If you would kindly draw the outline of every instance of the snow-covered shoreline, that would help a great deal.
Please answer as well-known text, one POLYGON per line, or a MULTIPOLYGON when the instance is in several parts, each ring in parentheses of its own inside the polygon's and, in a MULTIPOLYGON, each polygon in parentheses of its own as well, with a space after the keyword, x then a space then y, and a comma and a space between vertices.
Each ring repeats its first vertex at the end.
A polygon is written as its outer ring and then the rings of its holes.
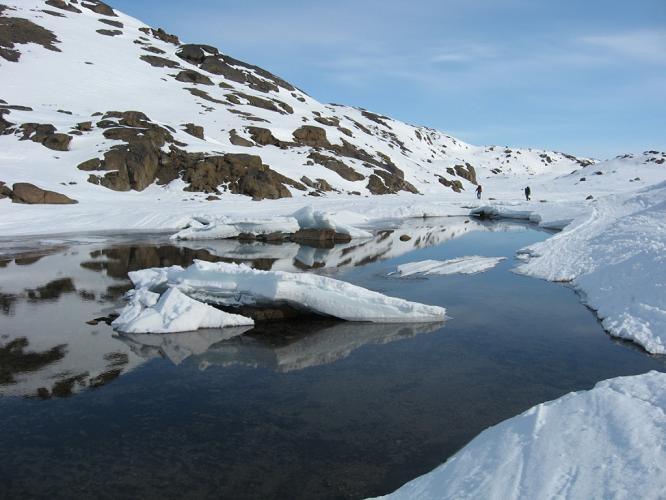
POLYGON ((486 430, 435 470, 411 481, 393 493, 380 498, 391 500, 416 499, 502 499, 575 498, 660 499, 666 489, 666 374, 653 371, 642 375, 616 378, 600 382, 591 390, 571 393, 556 400, 540 404, 519 415, 486 430))

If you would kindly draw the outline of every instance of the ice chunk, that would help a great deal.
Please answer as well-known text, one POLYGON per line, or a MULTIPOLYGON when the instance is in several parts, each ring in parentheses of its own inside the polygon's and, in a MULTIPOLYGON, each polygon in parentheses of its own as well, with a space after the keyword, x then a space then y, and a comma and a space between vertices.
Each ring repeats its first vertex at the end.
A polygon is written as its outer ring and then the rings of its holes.
POLYGON ((301 229, 332 229, 337 233, 349 235, 353 238, 371 238, 373 234, 344 223, 337 219, 334 214, 319 210, 314 210, 312 206, 306 206, 294 213, 293 216, 298 222, 301 229))
POLYGON ((113 327, 120 331, 130 333, 165 333, 191 331, 201 328, 219 328, 233 326, 254 325, 253 320, 239 315, 226 313, 206 304, 200 302, 185 295, 176 288, 169 288, 160 298, 158 294, 140 289, 130 296, 130 302, 123 310, 118 318, 112 323, 113 327))
POLYGON ((428 260, 408 263, 397 266, 397 273, 400 277, 404 277, 416 275, 421 275, 436 274, 440 275, 459 274, 474 274, 486 271, 494 267, 506 258, 504 257, 493 257, 467 256, 444 261, 432 260, 428 260))
POLYGON ((275 233, 285 233, 290 234, 295 232, 299 229, 299 225, 296 219, 292 217, 275 217, 268 219, 243 219, 233 220, 227 217, 219 217, 219 218, 207 220, 202 223, 201 218, 194 219, 188 227, 171 236, 171 239, 184 240, 223 239, 233 238, 245 233, 248 234, 261 235, 275 233))
POLYGON ((136 286, 147 286, 153 291, 169 287, 178 289, 188 296, 205 302, 229 306, 286 303, 296 308, 351 321, 362 321, 392 323, 441 321, 445 319, 445 308, 422 304, 391 297, 331 278, 311 274, 274 271, 257 271, 245 265, 196 261, 186 269, 175 266, 165 270, 149 269, 131 273, 130 278, 136 286))
POLYGON ((653 371, 643 375, 617 378, 598 383, 592 390, 567 395, 554 401, 538 405, 520 415, 487 429, 437 469, 408 483, 393 493, 382 498, 394 500, 411 499, 459 499, 612 498, 662 499, 666 488, 666 374, 653 371))

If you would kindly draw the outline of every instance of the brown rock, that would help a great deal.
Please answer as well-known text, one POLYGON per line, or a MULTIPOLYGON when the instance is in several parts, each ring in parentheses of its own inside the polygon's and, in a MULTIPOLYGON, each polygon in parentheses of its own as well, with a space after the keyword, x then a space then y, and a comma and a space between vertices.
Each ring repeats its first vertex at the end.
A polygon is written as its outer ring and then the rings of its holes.
POLYGON ((230 140, 231 144, 239 146, 247 147, 251 147, 255 145, 251 141, 244 138, 238 135, 235 129, 233 129, 229 132, 230 140))
POLYGON ((103 15, 117 17, 117 16, 112 8, 106 4, 100 1, 96 1, 92 2, 87 2, 89 3, 83 2, 81 3, 82 7, 86 8, 98 14, 103 15))
POLYGON ((338 159, 318 153, 312 152, 307 156, 313 161, 335 172, 346 180, 353 181, 357 181, 365 179, 365 176, 361 174, 338 159))
POLYGON ((214 85, 210 78, 200 73, 193 70, 183 70, 176 76, 176 80, 187 83, 190 83, 206 85, 214 85))
POLYGON ((331 146, 326 136, 326 132, 323 128, 310 125, 304 125, 293 132, 293 136, 296 142, 300 144, 315 147, 327 148, 331 146))
POLYGON ((62 194, 55 192, 41 189, 34 185, 29 183, 15 183, 12 188, 13 193, 12 200, 14 203, 33 204, 74 204, 78 202, 62 194))
POLYGON ((148 63, 154 67, 165 67, 173 69, 178 68, 181 66, 176 62, 162 57, 149 55, 141 55, 140 59, 148 63))
POLYGON ((187 123, 184 130, 189 134, 195 137, 203 140, 204 138, 204 127, 196 125, 192 123, 187 123))

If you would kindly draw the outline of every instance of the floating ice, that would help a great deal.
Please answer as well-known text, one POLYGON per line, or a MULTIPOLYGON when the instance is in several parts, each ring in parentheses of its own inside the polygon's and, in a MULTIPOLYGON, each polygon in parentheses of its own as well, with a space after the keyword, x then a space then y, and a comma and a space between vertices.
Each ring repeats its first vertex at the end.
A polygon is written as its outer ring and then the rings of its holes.
POLYGON ((493 268, 500 262, 506 259, 503 257, 491 257, 467 256, 444 261, 428 260, 408 263, 397 266, 396 272, 400 277, 404 277, 416 275, 423 275, 436 274, 440 275, 461 274, 474 274, 486 271, 493 268))
MULTIPOLYGON (((123 325, 137 317, 136 308, 151 307, 155 299, 154 295, 164 290, 177 290, 190 297, 207 303, 228 306, 253 305, 261 306, 279 303, 285 303, 302 310, 350 321, 365 321, 383 323, 422 322, 441 321, 445 319, 445 308, 422 304, 388 296, 357 286, 327 277, 310 274, 255 270, 243 264, 213 263, 196 260, 192 265, 185 269, 179 266, 149 269, 128 273, 137 290, 132 301, 117 321, 123 325)), ((200 321, 199 316, 203 311, 192 306, 190 310, 184 307, 180 309, 185 317, 182 321, 184 326, 207 326, 211 321, 200 321)), ((217 315, 214 321, 227 322, 227 318, 217 315)), ((162 329, 162 324, 157 320, 153 323, 162 329)), ((139 318, 147 324, 153 320, 139 318)), ((159 319, 165 316, 158 310, 159 319)), ((169 319, 175 324, 177 318, 169 319)), ((149 319, 156 313, 150 313, 149 319)))

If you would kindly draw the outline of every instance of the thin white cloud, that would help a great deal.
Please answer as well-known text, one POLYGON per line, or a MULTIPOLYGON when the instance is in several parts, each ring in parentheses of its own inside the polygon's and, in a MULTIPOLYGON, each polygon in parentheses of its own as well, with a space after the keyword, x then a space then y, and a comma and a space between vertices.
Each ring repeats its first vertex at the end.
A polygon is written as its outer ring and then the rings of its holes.
POLYGON ((641 30, 629 32, 581 36, 578 41, 584 46, 600 49, 608 55, 636 60, 647 63, 656 64, 666 64, 666 31, 662 30, 641 30))

